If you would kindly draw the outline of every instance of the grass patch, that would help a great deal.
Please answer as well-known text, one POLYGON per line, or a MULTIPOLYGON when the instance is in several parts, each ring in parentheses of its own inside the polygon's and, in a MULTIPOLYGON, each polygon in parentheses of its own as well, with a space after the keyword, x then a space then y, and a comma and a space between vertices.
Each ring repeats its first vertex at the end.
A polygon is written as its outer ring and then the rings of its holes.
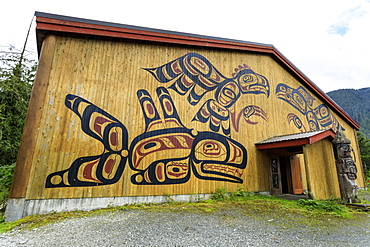
POLYGON ((343 218, 351 218, 353 211, 344 205, 343 205, 341 201, 336 199, 324 200, 301 199, 297 201, 292 201, 278 198, 273 196, 265 195, 261 195, 245 191, 242 189, 238 189, 234 192, 226 193, 225 189, 217 189, 215 193, 212 194, 211 198, 212 200, 221 201, 227 203, 234 202, 243 202, 238 205, 243 205, 245 210, 249 204, 251 211, 249 212, 267 212, 276 211, 289 213, 290 212, 307 215, 320 217, 324 215, 331 216, 335 216, 343 218))
POLYGON ((338 216, 347 218, 351 217, 350 213, 351 211, 344 205, 339 201, 341 200, 326 200, 322 201, 312 200, 311 199, 305 200, 301 199, 297 201, 300 207, 301 206, 305 208, 310 211, 317 210, 315 211, 322 212, 326 212, 331 213, 338 216))
POLYGON ((361 201, 361 203, 368 204, 370 204, 370 185, 367 186, 367 191, 365 190, 359 190, 358 193, 358 197, 361 201))

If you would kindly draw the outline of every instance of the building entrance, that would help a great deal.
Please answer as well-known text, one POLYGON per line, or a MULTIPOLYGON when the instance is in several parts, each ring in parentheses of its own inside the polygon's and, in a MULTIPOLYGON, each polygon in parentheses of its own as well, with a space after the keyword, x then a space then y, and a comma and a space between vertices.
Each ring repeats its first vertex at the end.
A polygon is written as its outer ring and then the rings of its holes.
POLYGON ((278 156, 270 158, 270 165, 271 189, 270 193, 274 195, 287 194, 302 194, 303 192, 302 177, 299 158, 294 156, 278 156))

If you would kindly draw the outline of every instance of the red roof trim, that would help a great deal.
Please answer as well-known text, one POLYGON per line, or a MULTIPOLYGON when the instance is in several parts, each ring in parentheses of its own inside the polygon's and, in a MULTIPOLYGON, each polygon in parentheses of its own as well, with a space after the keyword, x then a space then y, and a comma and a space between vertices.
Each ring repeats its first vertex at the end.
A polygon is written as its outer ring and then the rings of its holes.
POLYGON ((263 144, 256 144, 257 149, 260 150, 273 149, 277 148, 281 148, 297 146, 302 146, 310 143, 308 137, 307 139, 291 140, 286 141, 269 143, 263 144))
POLYGON ((309 138, 309 144, 312 144, 323 139, 330 137, 333 139, 334 139, 336 135, 333 130, 330 129, 326 131, 313 136, 309 138))
MULTIPOLYGON (((178 34, 174 32, 163 32, 143 30, 106 25, 95 24, 81 21, 82 19, 73 18, 69 17, 69 19, 74 19, 77 21, 66 20, 61 16, 54 16, 58 18, 50 18, 54 15, 48 14, 49 18, 40 16, 36 18, 37 25, 36 27, 37 31, 44 31, 61 32, 109 37, 137 40, 158 42, 197 46, 202 46, 227 49, 251 51, 265 53, 271 55, 281 62, 303 81, 306 86, 310 89, 346 120, 356 129, 359 130, 360 126, 323 92, 273 46, 244 42, 230 41, 230 40, 207 37, 199 37, 183 34, 178 34)), ((36 13, 40 15, 42 13, 36 13)))
POLYGON ((54 19, 42 17, 36 17, 37 26, 36 29, 41 30, 72 33, 92 35, 107 37, 124 38, 138 40, 172 43, 190 45, 214 47, 229 49, 237 49, 260 52, 274 53, 273 47, 251 44, 220 40, 208 38, 198 38, 189 36, 174 34, 163 33, 148 31, 144 31, 132 29, 108 26, 70 21, 65 21, 58 19, 54 19))
POLYGON ((336 134, 335 134, 333 130, 329 129, 329 130, 325 131, 309 137, 298 139, 293 139, 267 143, 257 143, 256 146, 258 150, 264 150, 268 149, 281 148, 297 146, 301 146, 309 144, 312 144, 316 142, 329 137, 333 139, 334 139, 336 134))

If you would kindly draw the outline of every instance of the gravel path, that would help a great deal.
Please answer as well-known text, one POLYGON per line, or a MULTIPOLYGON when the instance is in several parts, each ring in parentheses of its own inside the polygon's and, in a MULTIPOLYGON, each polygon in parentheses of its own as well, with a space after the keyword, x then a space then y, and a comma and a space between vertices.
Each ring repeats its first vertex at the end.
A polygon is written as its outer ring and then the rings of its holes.
POLYGON ((124 246, 370 246, 370 214, 364 215, 357 219, 326 219, 317 220, 308 224, 304 216, 290 215, 279 216, 276 212, 267 214, 245 215, 242 211, 234 210, 221 211, 210 213, 175 211, 128 210, 111 212, 89 217, 69 219, 29 231, 14 230, 0 235, 0 246, 124 246))

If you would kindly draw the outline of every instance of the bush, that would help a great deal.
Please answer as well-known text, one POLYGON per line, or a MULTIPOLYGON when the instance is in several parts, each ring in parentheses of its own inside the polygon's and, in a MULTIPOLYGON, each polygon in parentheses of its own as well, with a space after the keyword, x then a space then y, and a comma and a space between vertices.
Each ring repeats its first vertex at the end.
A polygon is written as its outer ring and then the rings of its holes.
POLYGON ((209 198, 213 200, 221 201, 225 200, 227 196, 226 195, 226 189, 224 188, 219 188, 215 191, 217 192, 212 193, 211 197, 209 198))
POLYGON ((336 214, 343 214, 343 212, 347 211, 347 209, 344 205, 343 206, 339 200, 330 200, 318 201, 310 199, 306 200, 304 199, 300 199, 299 201, 298 199, 298 204, 304 207, 309 210, 317 210, 326 212, 330 212, 336 214))

